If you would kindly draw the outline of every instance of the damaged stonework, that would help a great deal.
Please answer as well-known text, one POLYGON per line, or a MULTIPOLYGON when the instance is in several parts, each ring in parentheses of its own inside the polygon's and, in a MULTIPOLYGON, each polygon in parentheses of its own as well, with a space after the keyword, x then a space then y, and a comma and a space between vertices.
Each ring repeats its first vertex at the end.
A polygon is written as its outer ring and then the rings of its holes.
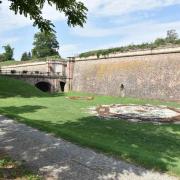
POLYGON ((94 100, 94 97, 90 96, 68 96, 70 97, 65 97, 72 100, 94 100))
POLYGON ((133 105, 135 104, 128 105, 118 104, 114 104, 112 105, 103 105, 96 107, 90 108, 89 111, 93 114, 103 118, 114 118, 123 119, 134 122, 144 121, 149 122, 171 123, 180 123, 180 109, 167 107, 168 106, 162 106, 142 105, 133 105))

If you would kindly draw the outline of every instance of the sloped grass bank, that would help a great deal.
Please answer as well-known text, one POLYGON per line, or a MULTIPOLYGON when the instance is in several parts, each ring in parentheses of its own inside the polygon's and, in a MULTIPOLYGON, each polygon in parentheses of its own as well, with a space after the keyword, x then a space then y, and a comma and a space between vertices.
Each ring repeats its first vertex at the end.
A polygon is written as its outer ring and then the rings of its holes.
MULTIPOLYGON (((31 93, 30 93, 28 89, 22 90, 23 92, 17 91, 13 96, 11 91, 8 98, 8 91, 6 91, 6 96, 1 95, 2 91, 0 89, 0 113, 14 118, 21 122, 25 123, 40 130, 52 133, 55 135, 71 141, 80 145, 90 147, 125 160, 129 162, 132 162, 145 167, 165 172, 175 175, 180 176, 180 125, 171 124, 157 125, 149 123, 132 123, 121 120, 103 120, 91 115, 87 111, 88 107, 104 104, 113 104, 117 103, 128 104, 152 104, 156 105, 161 104, 180 108, 180 104, 173 102, 162 102, 154 100, 145 100, 130 98, 122 98, 102 96, 95 96, 95 99, 90 101, 82 100, 72 100, 65 97, 68 96, 81 96, 87 94, 81 93, 74 93, 50 95, 41 92, 32 87, 31 93), (24 91, 28 94, 31 94, 27 96, 24 95, 24 91)), ((2 86, 1 79, 0 80, 0 86, 2 86)), ((18 89, 17 84, 15 87, 18 89)))
POLYGON ((33 97, 31 96, 37 97, 46 96, 48 95, 42 92, 38 89, 22 81, 7 77, 3 76, 0 76, 0 98, 19 97, 33 97))

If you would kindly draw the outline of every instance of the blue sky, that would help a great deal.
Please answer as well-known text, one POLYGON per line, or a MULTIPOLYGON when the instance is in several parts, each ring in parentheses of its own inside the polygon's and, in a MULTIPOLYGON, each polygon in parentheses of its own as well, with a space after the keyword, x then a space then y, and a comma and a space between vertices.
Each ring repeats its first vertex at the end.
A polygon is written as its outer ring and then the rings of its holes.
MULTIPOLYGON (((74 28, 68 27, 64 15, 56 11, 54 7, 49 8, 46 4, 43 10, 43 16, 53 21, 56 27, 55 28, 57 37, 60 44, 60 54, 64 57, 73 56, 85 51, 102 48, 107 48, 130 44, 134 43, 134 44, 153 41, 157 37, 166 37, 166 31, 170 29, 176 29, 180 36, 180 0, 125 0, 82 0, 89 9, 87 22, 83 28, 78 27, 74 28)), ((0 6, 0 46, 10 43, 9 44, 15 48, 15 58, 19 59, 24 51, 28 51, 32 50, 33 36, 39 30, 32 26, 32 22, 30 20, 19 15, 16 15, 8 9, 9 4, 7 0, 2 0, 3 2, 0 6)), ((0 53, 4 50, 0 47, 0 53)))

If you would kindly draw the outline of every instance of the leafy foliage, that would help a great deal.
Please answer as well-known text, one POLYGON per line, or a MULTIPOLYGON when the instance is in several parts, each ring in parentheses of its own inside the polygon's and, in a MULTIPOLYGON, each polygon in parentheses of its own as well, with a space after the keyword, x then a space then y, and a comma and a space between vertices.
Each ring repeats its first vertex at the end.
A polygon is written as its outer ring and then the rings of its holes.
POLYGON ((168 30, 167 33, 166 41, 170 43, 176 42, 177 39, 178 41, 178 35, 175 30, 168 30))
POLYGON ((136 45, 132 44, 127 46, 125 46, 114 48, 105 49, 92 51, 87 52, 83 53, 82 53, 78 56, 83 58, 87 57, 92 56, 97 56, 98 59, 101 55, 106 57, 107 56, 110 54, 114 53, 125 52, 137 50, 152 49, 153 49, 164 46, 172 45, 176 45, 180 44, 180 39, 178 39, 178 35, 175 30, 168 30, 167 33, 167 37, 165 38, 157 38, 154 42, 150 43, 144 43, 136 45))
POLYGON ((32 55, 34 59, 34 57, 36 58, 40 58, 50 56, 54 56, 59 55, 58 51, 57 51, 59 48, 59 44, 56 38, 56 35, 54 33, 50 33, 46 34, 45 32, 39 32, 35 34, 34 39, 34 43, 33 41, 34 48, 32 50, 32 55))
POLYGON ((5 51, 3 54, 0 54, 0 61, 4 61, 15 60, 13 58, 14 48, 12 48, 9 44, 4 46, 3 47, 5 51))
POLYGON ((28 61, 32 59, 31 54, 30 52, 26 53, 28 52, 25 52, 22 54, 21 61, 28 61))
MULTIPOLYGON (((34 21, 33 25, 38 27, 41 31, 50 32, 54 31, 53 28, 54 26, 51 21, 43 18, 42 14, 42 10, 46 2, 47 2, 49 6, 55 5, 57 11, 62 12, 64 13, 67 18, 67 22, 69 26, 78 26, 76 25, 82 26, 86 21, 87 9, 82 2, 78 2, 75 0, 47 0, 49 1, 43 0, 30 0, 32 1, 24 0, 8 0, 11 2, 10 9, 11 10, 15 12, 15 14, 20 14, 26 16, 24 17, 29 17, 34 21)), ((0 3, 4 1, 6 0, 1 0, 0 3)))
POLYGON ((5 58, 3 54, 0 54, 0 62, 5 61, 5 58))

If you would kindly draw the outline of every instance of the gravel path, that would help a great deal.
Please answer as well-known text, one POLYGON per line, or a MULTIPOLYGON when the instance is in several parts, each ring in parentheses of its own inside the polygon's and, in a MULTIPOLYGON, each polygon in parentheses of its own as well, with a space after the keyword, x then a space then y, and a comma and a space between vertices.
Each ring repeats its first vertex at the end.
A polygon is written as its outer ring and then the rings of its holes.
POLYGON ((94 151, 87 148, 83 148, 61 139, 53 137, 52 135, 46 134, 23 124, 18 123, 12 120, 2 116, 0 116, 0 149, 5 150, 10 156, 16 160, 23 160, 28 167, 28 168, 43 175, 47 180, 55 179, 72 180, 129 180, 175 180, 175 177, 171 177, 165 174, 162 174, 144 169, 110 157, 108 157, 102 154, 94 152, 94 151))

